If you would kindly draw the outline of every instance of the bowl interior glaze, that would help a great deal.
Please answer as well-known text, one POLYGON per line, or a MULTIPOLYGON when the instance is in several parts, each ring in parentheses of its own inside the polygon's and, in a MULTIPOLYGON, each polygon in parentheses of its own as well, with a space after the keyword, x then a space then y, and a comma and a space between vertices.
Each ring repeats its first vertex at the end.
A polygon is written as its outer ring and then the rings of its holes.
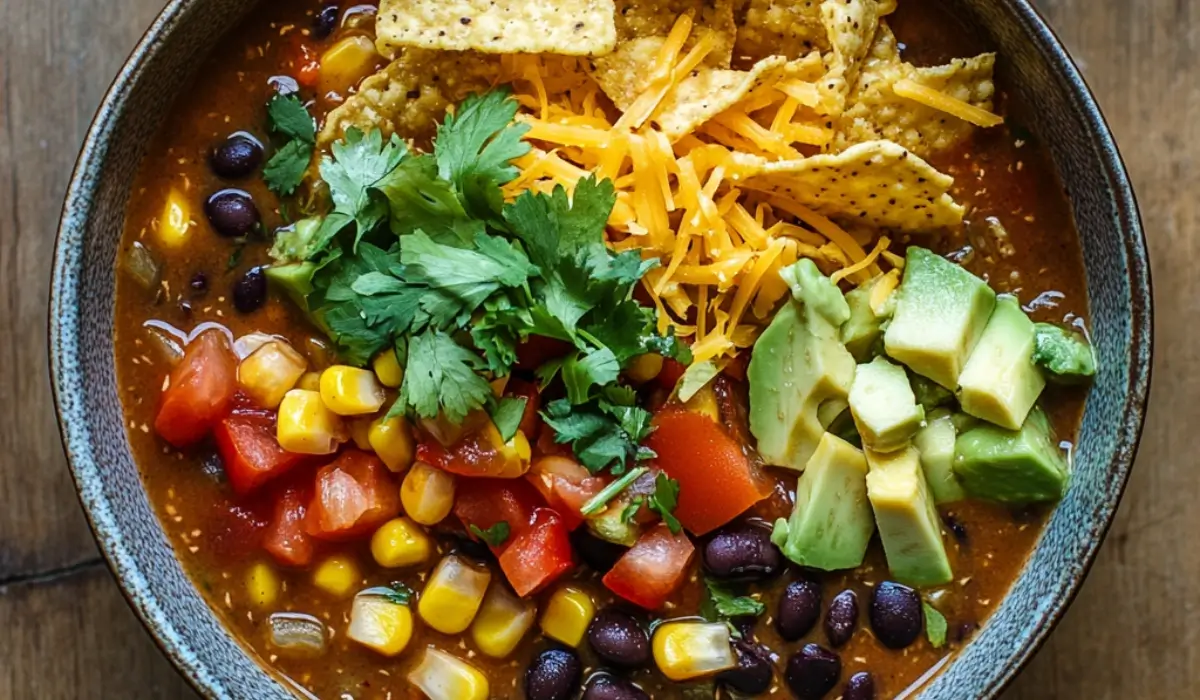
MULTIPOLYGON (((113 336, 115 262, 130 185, 144 151, 176 96, 209 50, 254 5, 243 0, 173 0, 150 29, 109 91, 89 132, 65 201, 54 261, 49 324, 52 380, 64 443, 83 505, 102 549, 135 611, 182 673, 208 698, 293 698, 286 685, 263 671, 255 657, 229 636, 183 572, 145 494, 126 437, 115 379, 113 336)), ((985 628, 919 696, 928 700, 996 696, 1049 633, 1081 584, 1116 510, 1135 453, 1149 389, 1152 315, 1147 253, 1134 198, 1113 140, 1083 80, 1055 37, 1025 0, 958 0, 951 4, 997 48, 1008 88, 1022 104, 1038 106, 1022 117, 1029 129, 1048 146, 1071 203, 1082 244, 1095 344, 1102 368, 1086 406, 1070 493, 1053 515, 1025 570, 985 628)))

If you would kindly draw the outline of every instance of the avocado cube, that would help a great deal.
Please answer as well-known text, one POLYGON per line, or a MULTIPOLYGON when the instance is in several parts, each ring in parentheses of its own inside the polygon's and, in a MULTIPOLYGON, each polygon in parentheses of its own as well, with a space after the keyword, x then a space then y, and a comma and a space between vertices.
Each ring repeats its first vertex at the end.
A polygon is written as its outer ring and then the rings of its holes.
POLYGON ((1040 409, 1033 409, 1018 432, 985 423, 981 423, 960 435, 956 440, 954 471, 967 493, 976 498, 1010 504, 1024 504, 1059 500, 1064 493, 1069 479, 1069 468, 1065 456, 1054 440, 1048 419, 1040 409))
POLYGON ((283 265, 273 265, 266 268, 265 275, 269 283, 282 291, 298 306, 304 311, 308 311, 307 297, 313 290, 312 279, 317 267, 313 262, 302 262, 283 265))
POLYGON ((920 428, 924 418, 924 409, 917 404, 904 369, 889 362, 884 357, 877 357, 872 362, 858 366, 849 396, 850 408, 860 435, 866 448, 880 452, 890 452, 903 448, 920 428))
POLYGON ((952 414, 944 409, 929 415, 926 426, 917 432, 913 442, 919 453, 921 463, 931 493, 937 505, 952 503, 964 500, 966 495, 953 470, 957 432, 952 414))
POLYGON ((943 541, 940 522, 916 448, 909 447, 903 450, 885 454, 867 450, 866 456, 869 467, 867 478, 867 491, 891 574, 897 581, 915 587, 941 585, 952 581, 953 575, 943 541))
MULTIPOLYGON (((894 290, 896 270, 886 275, 877 276, 846 293, 845 298, 850 310, 850 315, 841 328, 840 338, 857 361, 863 363, 871 358, 883 333, 882 324, 889 316, 884 307, 878 310, 871 304, 877 290, 881 294, 886 290, 882 285, 894 290)), ((888 302, 895 297, 894 292, 888 292, 884 297, 882 307, 892 306, 888 302)))
POLYGON ((1021 308, 1015 297, 1005 295, 998 298, 994 310, 959 379, 958 397, 961 407, 966 413, 1011 430, 1019 429, 1045 386, 1045 379, 1033 360, 1035 341, 1034 325, 1021 308))
POLYGON ((828 571, 854 568, 862 563, 875 526, 866 491, 867 464, 862 452, 843 440, 825 432, 797 484, 795 505, 789 520, 778 519, 771 539, 790 560, 800 565, 828 571))
POLYGON ((1086 382, 1094 376, 1096 369, 1096 361, 1092 347, 1082 334, 1049 323, 1036 323, 1034 326, 1035 338, 1034 362, 1040 366, 1048 379, 1060 384, 1077 384, 1086 382))
POLYGON ((599 513, 589 517, 585 521, 589 531, 599 539, 628 547, 633 546, 642 532, 640 526, 634 522, 626 522, 623 517, 624 505, 616 505, 607 508, 599 513))
POLYGON ((994 308, 996 295, 982 279, 926 249, 914 246, 908 248, 903 279, 899 288, 895 314, 884 335, 887 355, 952 391, 957 388, 959 375, 981 335, 994 308))

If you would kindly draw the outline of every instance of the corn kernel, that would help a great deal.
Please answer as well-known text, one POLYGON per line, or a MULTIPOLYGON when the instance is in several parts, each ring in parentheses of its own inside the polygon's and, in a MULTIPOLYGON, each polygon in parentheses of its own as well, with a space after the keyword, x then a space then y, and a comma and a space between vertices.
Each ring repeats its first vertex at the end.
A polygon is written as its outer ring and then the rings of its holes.
POLYGON ((426 533, 417 525, 407 518, 400 517, 389 521, 378 528, 372 536, 370 546, 372 554, 379 565, 388 568, 398 568, 412 566, 426 562, 433 556, 433 543, 426 533))
POLYGON ((172 187, 169 192, 158 225, 157 233, 160 241, 165 247, 177 249, 181 247, 186 241, 191 228, 191 209, 186 198, 178 189, 172 187))
POLYGON ((328 558, 319 565, 313 575, 313 582, 316 587, 338 598, 343 598, 353 591, 360 578, 360 573, 355 562, 351 557, 343 555, 336 555, 328 558))
POLYGON ((403 370, 396 355, 395 349, 389 348, 380 353, 373 361, 373 369, 380 383, 389 388, 397 389, 403 384, 403 370))
POLYGON ((311 371, 303 374, 297 383, 295 388, 316 392, 320 392, 320 373, 311 371))
POLYGON ((494 423, 489 420, 483 429, 485 438, 498 455, 497 463, 499 468, 489 470, 488 476, 498 478, 516 478, 521 476, 529 470, 531 462, 531 446, 523 431, 519 430, 505 443, 494 423))
POLYGON ((645 353, 634 358, 625 371, 626 376, 633 384, 644 384, 656 378, 661 372, 664 365, 664 358, 656 353, 645 353))
POLYGON ((573 647, 577 647, 582 640, 595 613, 594 603, 586 592, 572 587, 565 587, 559 589, 552 594, 541 617, 540 624, 545 635, 573 647))
POLYGON ((277 599, 280 585, 277 574, 271 566, 265 563, 259 562, 249 568, 246 575, 246 592, 252 604, 258 607, 268 607, 274 604, 277 599))
POLYGON ((655 630, 652 645, 654 659, 661 672, 672 681, 681 681, 713 674, 738 665, 732 649, 729 628, 726 624, 691 621, 667 622, 655 630))
POLYGON ((371 427, 373 420, 371 417, 361 416, 347 419, 346 422, 351 440, 354 442, 355 446, 364 451, 372 451, 369 436, 371 427))
POLYGON ((322 55, 320 63, 320 93, 336 92, 344 95, 362 79, 372 73, 377 63, 381 60, 373 42, 367 36, 355 35, 343 39, 335 44, 322 55))
POLYGON ((276 340, 272 340, 263 344, 240 363, 237 372, 238 384, 247 395, 258 405, 263 408, 273 409, 278 407, 285 394, 293 388, 305 372, 307 365, 306 359, 286 342, 276 340))
POLYGON ((429 646, 418 665, 409 672, 407 678, 410 683, 422 691, 429 700, 487 700, 490 695, 489 683, 485 675, 473 666, 453 656, 429 646))
POLYGON ((442 560, 429 578, 418 604, 418 612, 427 625, 445 634, 459 634, 470 626, 481 604, 491 578, 491 572, 483 567, 475 566, 457 555, 449 555, 442 560))
POLYGON ((451 474, 422 462, 416 462, 404 479, 401 486, 401 500, 405 513, 413 520, 423 525, 430 526, 437 524, 448 516, 453 506, 455 495, 455 477, 451 474))
POLYGON ((405 649, 413 635, 414 622, 411 610, 407 605, 398 604, 380 596, 361 594, 355 598, 352 607, 350 625, 346 635, 351 639, 386 656, 395 656, 405 649))
POLYGON ((391 471, 399 473, 404 471, 412 465, 415 453, 415 442, 409 421, 401 415, 390 418, 382 417, 371 423, 368 435, 369 446, 391 471))
POLYGON ((345 416, 375 413, 381 408, 386 398, 385 392, 373 373, 367 370, 343 365, 335 365, 322 372, 320 383, 320 391, 322 399, 330 410, 339 415, 345 416))
POLYGON ((502 397, 506 389, 511 376, 512 375, 507 375, 493 379, 489 383, 494 395, 498 398, 502 397))
POLYGON ((346 438, 346 429, 342 419, 327 408, 317 392, 295 389, 286 393, 279 407, 277 422, 277 439, 284 450, 304 454, 332 454, 346 438))
POLYGON ((490 587, 471 629, 472 637, 478 649, 484 654, 497 659, 505 658, 511 654, 534 623, 536 615, 536 605, 531 601, 520 599, 508 591, 506 586, 498 584, 490 587))

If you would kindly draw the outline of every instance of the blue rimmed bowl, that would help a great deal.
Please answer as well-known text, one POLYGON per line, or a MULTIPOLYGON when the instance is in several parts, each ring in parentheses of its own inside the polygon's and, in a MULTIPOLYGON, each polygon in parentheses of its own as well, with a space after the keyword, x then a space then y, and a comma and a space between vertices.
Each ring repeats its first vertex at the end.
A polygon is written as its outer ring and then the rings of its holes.
MULTIPOLYGON (((117 390, 113 343, 116 258, 129 191, 145 147, 160 126, 168 108, 212 47, 255 3, 242 0, 172 0, 139 43, 104 100, 86 138, 66 199, 55 249, 49 323, 52 380, 62 436, 81 501, 102 550, 130 604, 180 671, 205 696, 224 700, 290 698, 294 692, 227 633, 186 576, 146 497, 126 436, 117 390)), ((986 626, 920 694, 929 700, 995 697, 1048 636, 1081 585, 1116 511, 1132 465, 1143 422, 1150 380, 1152 331, 1151 286, 1147 252, 1133 193, 1114 141, 1082 77, 1053 33, 1026 0, 957 0, 950 5, 997 48, 1016 102, 1039 107, 1027 114, 1028 127, 1048 147, 1071 204, 1082 245, 1094 340, 1102 368, 1087 402, 1077 449, 1072 489, 1050 519, 1045 532, 1014 587, 986 626)))

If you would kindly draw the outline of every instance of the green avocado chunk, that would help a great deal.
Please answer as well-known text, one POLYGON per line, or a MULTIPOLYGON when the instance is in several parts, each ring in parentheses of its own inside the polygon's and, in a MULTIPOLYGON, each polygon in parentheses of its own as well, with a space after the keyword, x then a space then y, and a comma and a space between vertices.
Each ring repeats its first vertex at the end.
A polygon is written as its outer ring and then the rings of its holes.
POLYGON ((954 503, 965 499, 966 495, 953 470, 957 432, 953 416, 950 412, 943 409, 929 415, 926 425, 918 431, 913 441, 918 451, 927 482, 936 504, 954 503))
MULTIPOLYGON (((840 336, 842 341, 859 364, 865 362, 871 358, 883 333, 882 325, 889 316, 886 312, 882 315, 876 314, 870 303, 873 290, 884 279, 884 275, 874 277, 844 295, 850 310, 850 317, 842 326, 840 336)), ((889 297, 889 307, 896 296, 893 292, 889 297)))
POLYGON ((862 452, 843 440, 829 433, 825 433, 797 483, 795 506, 789 520, 778 519, 771 539, 790 560, 800 565, 828 571, 854 568, 862 563, 875 526, 866 491, 867 464, 862 452))
POLYGON ((1004 295, 998 298, 993 313, 959 378, 958 398, 964 412, 1011 430, 1019 429, 1045 386, 1044 377, 1033 362, 1034 344, 1034 325, 1021 308, 1015 297, 1004 295))
POLYGON ((622 516, 624 508, 610 506, 603 511, 585 519, 589 531, 599 539, 629 547, 634 545, 641 533, 640 527, 635 522, 625 522, 622 516))
POLYGON ((915 587, 936 586, 951 582, 953 575, 942 537, 940 520, 916 448, 910 447, 900 451, 884 454, 868 450, 866 454, 869 470, 866 481, 868 494, 891 574, 898 582, 915 587))
POLYGON ((912 246, 907 249, 903 280, 898 290, 895 315, 885 332, 884 338, 886 351, 889 356, 948 389, 956 390, 961 372, 984 329, 995 305, 995 292, 979 277, 924 248, 912 246))
POLYGON ((769 465, 802 471, 816 449, 827 424, 840 412, 835 401, 846 402, 854 376, 855 361, 839 339, 838 330, 850 314, 842 293, 822 274, 811 260, 803 259, 779 273, 792 288, 793 299, 785 304, 756 342, 747 373, 749 384, 749 427, 758 442, 758 451, 769 465))
POLYGON ((1054 440, 1048 418, 1040 409, 1033 409, 1019 431, 1013 431, 983 423, 964 432, 956 439, 954 471, 967 493, 972 497, 1010 504, 1022 504, 1059 500, 1065 491, 1069 477, 1069 468, 1065 456, 1054 440))
POLYGON ((880 452, 891 452, 905 447, 920 428, 925 416, 924 409, 917 404, 905 370, 882 357, 877 357, 872 362, 858 366, 849 395, 850 408, 863 443, 866 448, 880 452))
POLYGON ((308 311, 307 296, 313 291, 312 280, 313 275, 316 270, 316 264, 309 262, 274 265, 265 268, 265 274, 268 282, 282 291, 298 306, 306 312, 308 311))
POLYGON ((1035 345, 1033 361, 1042 368, 1048 380, 1063 384, 1075 384, 1088 381, 1095 375, 1096 363, 1093 349, 1082 334, 1048 323, 1034 323, 1035 345))
POLYGON ((927 413, 937 408, 950 405, 954 400, 954 393, 923 376, 909 372, 909 382, 917 402, 927 413))

